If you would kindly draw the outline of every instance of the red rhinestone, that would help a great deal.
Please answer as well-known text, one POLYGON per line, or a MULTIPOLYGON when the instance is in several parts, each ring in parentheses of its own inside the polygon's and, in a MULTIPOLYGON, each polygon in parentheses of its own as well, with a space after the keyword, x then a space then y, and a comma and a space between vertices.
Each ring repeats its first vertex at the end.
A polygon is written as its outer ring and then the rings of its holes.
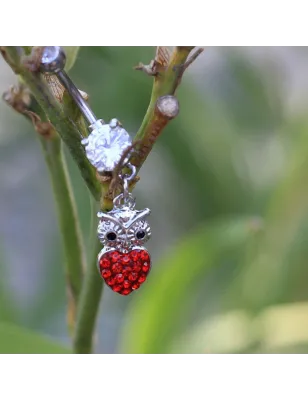
POLYGON ((103 257, 100 260, 100 266, 103 268, 109 268, 110 266, 110 262, 107 258, 103 257))
POLYGON ((140 284, 139 283, 135 283, 132 285, 132 289, 135 290, 137 290, 140 286, 140 284))
POLYGON ((138 281, 139 283, 143 283, 146 279, 146 275, 144 274, 143 274, 139 277, 138 281))
POLYGON ((137 273, 133 272, 130 274, 129 273, 129 278, 128 276, 129 281, 135 281, 138 277, 137 273))
POLYGON ((130 252, 130 256, 132 260, 137 261, 139 257, 139 255, 138 251, 134 250, 130 252))
POLYGON ((111 275, 111 271, 109 270, 103 269, 102 273, 102 277, 105 279, 109 278, 111 275))
POLYGON ((141 267, 137 264, 135 266, 134 264, 133 271, 137 273, 141 271, 141 267))
POLYGON ((110 279, 106 280, 106 282, 109 286, 113 286, 115 283, 115 279, 113 278, 108 278, 110 279))
POLYGON ((123 273, 127 274, 126 275, 130 273, 131 271, 132 273, 132 268, 128 266, 124 266, 123 271, 123 273))
POLYGON ((116 292, 117 292, 121 291, 122 287, 122 285, 116 285, 112 287, 112 290, 116 292))
POLYGON ((142 250, 140 253, 140 258, 144 261, 148 261, 149 259, 149 255, 147 251, 142 250))
POLYGON ((114 252, 112 253, 111 254, 111 258, 112 262, 117 263, 115 262, 119 261, 120 257, 121 257, 119 253, 118 252, 114 252))
POLYGON ((112 267, 112 271, 114 274, 118 274, 118 273, 122 272, 122 267, 120 263, 115 263, 112 267))
POLYGON ((122 295, 127 295, 131 293, 131 289, 123 289, 121 292, 122 295))
POLYGON ((117 282, 120 283, 122 283, 124 281, 124 277, 123 274, 117 274, 119 275, 115 275, 117 276, 115 277, 117 282))
POLYGON ((148 272, 150 268, 151 267, 145 265, 142 267, 142 271, 144 272, 148 272))
POLYGON ((121 260, 123 264, 129 264, 130 260, 131 261, 129 256, 128 255, 124 255, 122 258, 122 260, 121 260))
POLYGON ((130 288, 131 284, 128 280, 124 280, 123 285, 123 286, 125 289, 130 288))

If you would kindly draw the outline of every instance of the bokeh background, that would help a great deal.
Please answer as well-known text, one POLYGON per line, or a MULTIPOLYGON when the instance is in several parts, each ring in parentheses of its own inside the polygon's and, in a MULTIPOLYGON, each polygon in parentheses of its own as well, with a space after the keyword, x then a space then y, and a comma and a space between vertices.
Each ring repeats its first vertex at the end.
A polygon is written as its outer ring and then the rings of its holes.
MULTIPOLYGON (((96 339, 96 353, 306 353, 308 349, 308 76, 308 49, 299 47, 257 47, 225 48, 207 48, 187 72, 177 93, 181 109, 180 115, 167 126, 140 173, 141 180, 135 191, 139 208, 151 207, 152 240, 147 244, 153 258, 153 268, 147 283, 129 297, 122 297, 105 288, 100 309, 96 339)), ((31 125, 2 101, 0 107, 0 352, 61 352, 70 347, 66 323, 66 299, 60 238, 48 173, 37 137, 31 125)), ((132 135, 138 130, 148 105, 153 79, 131 68, 140 61, 147 63, 154 57, 155 47, 83 47, 70 74, 79 88, 88 93, 95 114, 107 120, 117 116, 132 135)), ((84 238, 89 237, 90 215, 89 195, 75 165, 67 153, 84 238)), ((2 92, 17 80, 2 58, 0 64, 0 88, 2 92)))

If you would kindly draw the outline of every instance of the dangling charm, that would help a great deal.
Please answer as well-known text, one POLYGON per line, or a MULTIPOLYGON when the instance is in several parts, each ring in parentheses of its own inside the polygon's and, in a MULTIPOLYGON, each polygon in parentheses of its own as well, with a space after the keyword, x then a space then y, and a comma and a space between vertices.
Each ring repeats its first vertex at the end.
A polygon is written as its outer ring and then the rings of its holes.
MULTIPOLYGON (((146 279, 151 267, 150 255, 142 245, 151 237, 150 227, 145 217, 150 214, 150 209, 139 211, 135 210, 135 201, 128 189, 128 183, 135 177, 136 168, 129 163, 129 153, 123 163, 132 170, 131 176, 123 176, 123 192, 114 199, 114 209, 107 213, 99 212, 98 238, 105 247, 98 255, 98 265, 99 271, 106 283, 113 291, 126 295, 139 288, 146 279)), ((106 125, 102 119, 97 119, 87 103, 83 99, 79 91, 68 76, 64 70, 66 57, 60 46, 48 46, 44 48, 41 63, 41 72, 57 75, 58 79, 74 100, 85 118, 89 123, 90 135, 86 138, 82 138, 81 142, 85 147, 86 156, 92 165, 97 169, 98 173, 112 172, 120 161, 122 156, 131 145, 132 141, 129 135, 115 117, 106 125)))
POLYGON ((151 267, 151 261, 149 253, 143 246, 146 241, 150 239, 151 233, 150 227, 145 218, 150 214, 150 210, 146 209, 139 211, 135 210, 135 201, 131 194, 127 189, 129 180, 133 179, 133 174, 128 178, 124 176, 124 191, 114 199, 114 206, 113 210, 107 213, 99 212, 98 216, 100 219, 98 227, 98 238, 105 247, 98 255, 98 266, 100 274, 110 288, 114 291, 126 296, 138 288, 146 280, 151 267))

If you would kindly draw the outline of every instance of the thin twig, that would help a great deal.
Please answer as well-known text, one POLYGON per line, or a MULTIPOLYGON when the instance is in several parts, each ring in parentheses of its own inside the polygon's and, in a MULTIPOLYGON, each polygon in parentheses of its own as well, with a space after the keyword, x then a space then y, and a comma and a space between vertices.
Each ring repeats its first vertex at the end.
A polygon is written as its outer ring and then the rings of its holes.
POLYGON ((191 55, 189 57, 185 62, 184 64, 177 65, 173 67, 175 71, 177 70, 179 71, 178 80, 179 84, 181 80, 183 75, 186 70, 198 57, 204 50, 204 48, 199 48, 191 55))

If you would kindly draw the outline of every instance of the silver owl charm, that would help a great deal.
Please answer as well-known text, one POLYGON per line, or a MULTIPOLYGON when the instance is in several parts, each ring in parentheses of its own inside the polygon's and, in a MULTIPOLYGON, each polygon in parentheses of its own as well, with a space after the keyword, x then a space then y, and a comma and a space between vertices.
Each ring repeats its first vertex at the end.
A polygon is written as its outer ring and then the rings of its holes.
POLYGON ((150 226, 146 219, 150 212, 149 208, 139 211, 134 209, 135 203, 130 193, 129 201, 122 204, 123 195, 118 196, 115 200, 113 210, 107 213, 99 212, 98 216, 100 219, 98 226, 98 238, 105 248, 98 254, 98 266, 100 274, 110 288, 119 294, 126 295, 139 288, 146 279, 151 267, 151 262, 149 253, 143 246, 145 242, 149 240, 151 233, 150 226))

